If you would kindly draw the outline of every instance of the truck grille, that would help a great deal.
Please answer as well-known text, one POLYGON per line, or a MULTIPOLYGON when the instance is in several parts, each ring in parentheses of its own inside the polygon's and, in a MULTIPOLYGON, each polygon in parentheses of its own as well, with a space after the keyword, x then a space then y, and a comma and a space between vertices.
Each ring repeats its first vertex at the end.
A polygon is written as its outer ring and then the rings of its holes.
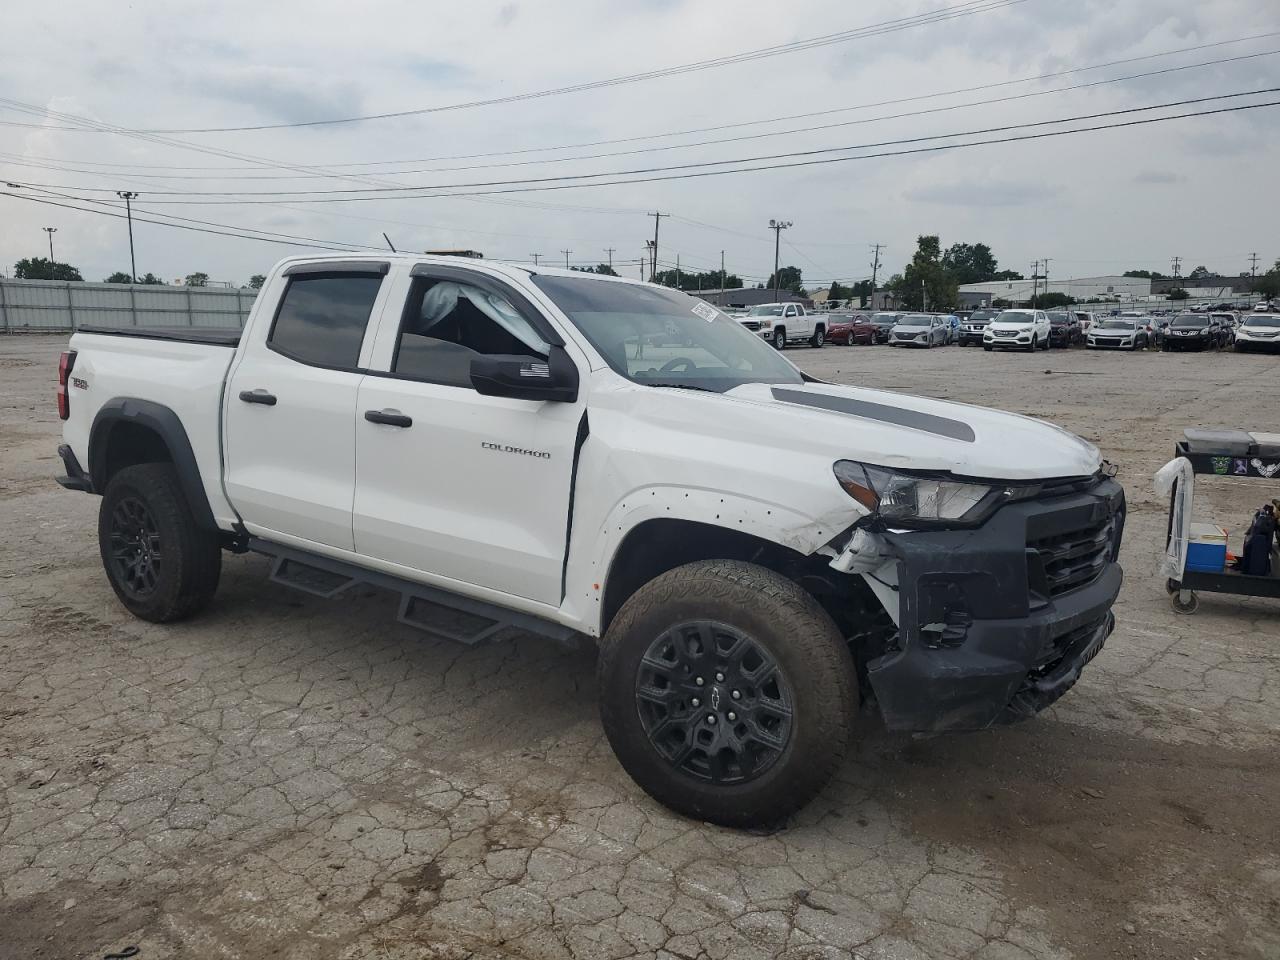
POLYGON ((761 325, 759 321, 753 321, 745 320, 740 322, 745 329, 752 331, 759 331, 761 325))
POLYGON ((1001 338, 1014 338, 1018 335, 1016 331, 1003 330, 993 331, 993 336, 1001 338))
POLYGON ((1092 583, 1103 571, 1110 559, 1117 529, 1117 517, 1111 516, 1086 528, 1029 541, 1028 549, 1037 555, 1043 568, 1044 582, 1050 599, 1092 583))

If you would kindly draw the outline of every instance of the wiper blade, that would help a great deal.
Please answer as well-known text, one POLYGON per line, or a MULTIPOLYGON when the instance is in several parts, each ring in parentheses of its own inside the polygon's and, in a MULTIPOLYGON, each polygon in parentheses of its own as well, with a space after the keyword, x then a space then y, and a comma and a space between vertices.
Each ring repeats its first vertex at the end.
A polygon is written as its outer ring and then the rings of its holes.
POLYGON ((722 392, 707 387, 691 385, 686 383, 664 382, 645 381, 640 382, 647 386, 673 388, 693 390, 703 392, 710 392, 717 393, 722 392))

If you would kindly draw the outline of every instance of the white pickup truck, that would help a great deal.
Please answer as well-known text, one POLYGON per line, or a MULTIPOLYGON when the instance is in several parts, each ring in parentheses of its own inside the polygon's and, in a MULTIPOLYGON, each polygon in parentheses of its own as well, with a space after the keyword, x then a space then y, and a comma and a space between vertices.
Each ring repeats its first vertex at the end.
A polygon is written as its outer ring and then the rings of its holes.
POLYGON ((824 315, 808 312, 804 305, 796 303, 772 303, 758 305, 750 308, 746 315, 738 318, 740 324, 774 346, 777 350, 783 350, 788 344, 807 343, 814 348, 821 348, 826 340, 827 319, 824 315))
POLYGON ((64 487, 102 495, 97 532, 106 574, 121 602, 138 617, 161 623, 194 614, 215 596, 223 551, 266 554, 274 580, 326 597, 368 582, 400 594, 399 620, 461 642, 479 642, 510 626, 556 638, 598 638, 599 703, 606 732, 624 768, 656 799, 688 815, 734 826, 775 822, 805 804, 832 775, 849 743, 858 704, 872 701, 893 730, 976 729, 1029 716, 1064 694, 1109 635, 1122 574, 1116 562, 1125 513, 1123 493, 1091 444, 1044 422, 980 408, 816 381, 711 305, 666 288, 620 279, 436 257, 363 256, 288 258, 272 270, 243 330, 81 329, 58 364, 64 487))

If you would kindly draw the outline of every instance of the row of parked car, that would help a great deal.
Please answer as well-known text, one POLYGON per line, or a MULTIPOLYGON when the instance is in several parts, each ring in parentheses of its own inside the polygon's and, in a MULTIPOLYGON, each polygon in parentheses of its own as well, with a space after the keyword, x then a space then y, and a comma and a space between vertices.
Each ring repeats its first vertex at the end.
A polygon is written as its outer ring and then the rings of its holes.
POLYGON ((827 343, 846 345, 858 344, 929 348, 954 344, 962 346, 981 345, 985 350, 1014 349, 1029 351, 1082 346, 1091 349, 1145 350, 1235 349, 1239 351, 1280 348, 1280 316, 1271 313, 1197 312, 1143 314, 1132 310, 1113 315, 1074 310, 980 309, 961 319, 960 315, 904 312, 849 313, 809 311, 801 304, 766 304, 754 307, 738 321, 779 349, 802 342, 818 348, 827 343))

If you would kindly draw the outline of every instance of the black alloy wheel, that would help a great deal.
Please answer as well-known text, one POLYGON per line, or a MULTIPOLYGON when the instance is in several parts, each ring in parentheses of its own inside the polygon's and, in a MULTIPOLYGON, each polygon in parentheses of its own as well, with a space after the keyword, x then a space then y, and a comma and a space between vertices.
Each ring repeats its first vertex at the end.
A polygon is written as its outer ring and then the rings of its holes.
POLYGON ((765 646, 738 628, 712 619, 677 623, 654 640, 642 658, 636 678, 636 703, 642 725, 654 749, 675 769, 718 786, 745 783, 763 775, 785 751, 791 737, 794 706, 792 694, 778 662, 765 646))
POLYGON ((132 599, 144 600, 154 593, 164 563, 164 547, 156 522, 146 504, 138 497, 126 497, 116 503, 112 512, 110 534, 110 558, 120 586, 132 599))

